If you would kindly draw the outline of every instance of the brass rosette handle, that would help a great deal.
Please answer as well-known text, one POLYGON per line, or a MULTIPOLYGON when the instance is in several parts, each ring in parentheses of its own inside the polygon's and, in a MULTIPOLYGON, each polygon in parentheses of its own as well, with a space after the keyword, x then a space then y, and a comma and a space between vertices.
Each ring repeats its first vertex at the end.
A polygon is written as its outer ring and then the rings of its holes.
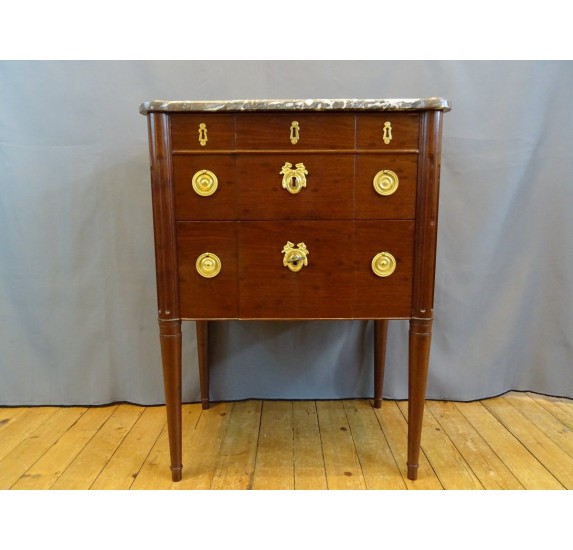
POLYGON ((371 263, 372 271, 379 277, 387 277, 391 275, 395 272, 396 266, 396 260, 394 256, 388 252, 380 252, 374 256, 371 263))
POLYGON ((309 252, 304 242, 298 243, 295 248, 295 244, 287 240, 287 244, 283 248, 282 253, 284 254, 283 259, 283 265, 292 271, 297 272, 301 270, 303 266, 308 266, 308 258, 309 252))
POLYGON ((216 175, 212 172, 208 170, 204 169, 205 170, 200 170, 195 173, 192 179, 192 186, 194 190, 198 195, 203 196, 208 196, 213 195, 216 191, 218 187, 218 180, 216 175))
POLYGON ((222 265, 220 258, 216 254, 209 252, 205 252, 198 257, 196 263, 196 269, 199 274, 200 275, 205 278, 212 278, 218 275, 221 270, 222 265))
POLYGON ((386 196, 392 195, 398 188, 399 183, 399 179, 398 175, 394 172, 390 170, 381 170, 374 176, 373 181, 373 185, 374 189, 379 195, 386 196))
POLYGON ((282 188, 287 190, 290 194, 298 194, 307 184, 306 175, 308 175, 308 171, 305 167, 303 163, 297 163, 294 169, 291 163, 286 162, 280 171, 280 175, 283 175, 282 182, 282 188))

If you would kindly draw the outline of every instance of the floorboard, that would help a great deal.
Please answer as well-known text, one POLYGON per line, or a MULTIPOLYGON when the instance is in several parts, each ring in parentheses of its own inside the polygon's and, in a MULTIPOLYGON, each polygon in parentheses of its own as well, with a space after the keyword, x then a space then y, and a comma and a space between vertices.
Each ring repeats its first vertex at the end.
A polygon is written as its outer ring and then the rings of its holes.
POLYGON ((529 392, 509 392, 503 396, 469 403, 426 401, 418 481, 409 481, 406 474, 407 430, 407 402, 384 400, 380 409, 372 409, 371 400, 308 401, 272 401, 250 400, 231 403, 214 403, 205 411, 198 403, 182 406, 183 439, 183 481, 174 484, 171 479, 165 407, 144 407, 126 404, 97 407, 0 407, 0 489, 29 490, 62 489, 127 490, 211 489, 216 490, 295 490, 445 490, 558 490, 573 488, 573 400, 539 395, 529 392))

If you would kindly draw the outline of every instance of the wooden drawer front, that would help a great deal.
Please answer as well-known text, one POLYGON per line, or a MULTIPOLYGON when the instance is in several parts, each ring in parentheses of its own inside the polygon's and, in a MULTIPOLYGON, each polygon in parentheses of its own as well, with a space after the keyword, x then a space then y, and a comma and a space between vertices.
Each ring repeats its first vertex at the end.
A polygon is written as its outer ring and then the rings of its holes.
POLYGON ((266 150, 270 149, 293 150, 353 149, 355 144, 354 136, 355 126, 355 117, 351 114, 302 114, 293 112, 288 114, 241 114, 236 116, 236 137, 237 149, 247 149, 266 150), (298 140, 294 145, 291 141, 291 127, 294 121, 298 122, 298 140))
POLYGON ((249 220, 294 219, 351 219, 353 215, 354 171, 354 155, 340 155, 301 154, 294 152, 277 155, 245 155, 237 157, 238 191, 238 215, 240 219, 249 220), (283 176, 280 172, 287 161, 292 165, 291 171, 298 164, 303 164, 306 171, 306 186, 294 195, 283 187, 283 176))
POLYGON ((353 223, 349 221, 303 221, 299 222, 239 222, 239 247, 240 299, 239 312, 240 318, 335 318, 350 317, 352 313, 352 243, 353 223), (303 242, 308 250, 308 265, 295 273, 283 264, 283 248, 289 241, 296 245, 303 242))
POLYGON ((237 186, 235 179, 235 157, 231 155, 173 155, 174 194, 175 202, 175 215, 177 220, 234 220, 236 216, 236 208, 237 186), (203 170, 208 170, 216 176, 218 182, 216 191, 212 195, 202 196, 195 191, 192 184, 193 176, 203 170))
POLYGON ((235 222, 178 222, 177 227, 177 243, 179 280, 180 308, 181 317, 190 319, 219 318, 237 318, 238 314, 237 226, 235 222), (216 254, 221 262, 221 270, 214 278, 206 278, 197 273, 196 262, 200 255, 207 252, 216 254))
POLYGON ((415 215, 415 209, 417 182, 417 168, 418 154, 372 154, 370 155, 358 155, 356 161, 355 200, 355 211, 357 219, 413 219, 415 215), (373 183, 374 179, 378 173, 385 170, 389 170, 397 176, 398 186, 391 195, 381 195, 375 189, 373 183))
POLYGON ((358 149, 418 149, 419 115, 416 113, 381 113, 377 114, 357 114, 357 120, 356 137, 358 149), (384 127, 386 122, 389 122, 391 126, 391 139, 388 144, 384 142, 384 127))
POLYGON ((181 150, 195 150, 205 152, 217 150, 234 150, 234 116, 229 114, 206 114, 171 114, 171 132, 172 148, 174 151, 181 150), (201 123, 205 125, 206 135, 207 139, 204 145, 201 144, 199 131, 201 123))
POLYGON ((358 221, 355 226, 353 312, 354 317, 370 319, 385 317, 407 317, 411 315, 413 260, 414 220, 396 221, 358 221), (396 260, 395 272, 386 277, 379 277, 372 271, 372 260, 379 252, 389 252, 396 260))

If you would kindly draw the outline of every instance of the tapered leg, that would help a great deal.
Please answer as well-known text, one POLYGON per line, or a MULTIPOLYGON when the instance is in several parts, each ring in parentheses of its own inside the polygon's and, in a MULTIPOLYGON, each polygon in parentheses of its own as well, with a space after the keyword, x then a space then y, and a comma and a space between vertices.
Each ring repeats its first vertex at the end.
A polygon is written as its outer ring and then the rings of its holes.
POLYGON ((159 320, 160 336, 163 369, 169 441, 171 461, 172 481, 181 481, 182 475, 182 441, 181 407, 182 397, 181 368, 181 320, 159 320))
POLYGON ((409 337, 409 382, 408 389, 409 393, 408 410, 408 457, 407 461, 408 479, 413 480, 417 479, 422 426, 431 341, 432 319, 411 319, 409 337))
POLYGON ((209 336, 209 321, 196 321, 196 331, 197 341, 198 359, 200 383, 201 400, 202 408, 204 410, 209 408, 209 370, 208 358, 209 336))
POLYGON ((374 323, 374 408, 381 408, 383 393, 383 388, 385 365, 388 322, 387 320, 375 320, 374 323))

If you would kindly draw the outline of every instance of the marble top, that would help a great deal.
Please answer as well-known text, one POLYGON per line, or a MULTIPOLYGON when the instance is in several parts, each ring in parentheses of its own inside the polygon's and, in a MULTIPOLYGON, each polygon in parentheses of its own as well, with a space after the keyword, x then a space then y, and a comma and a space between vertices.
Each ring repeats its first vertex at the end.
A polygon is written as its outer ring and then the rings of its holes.
POLYGON ((140 104, 139 109, 141 114, 146 115, 151 112, 215 112, 262 111, 335 111, 354 110, 377 111, 400 111, 433 110, 449 111, 451 107, 448 100, 440 97, 423 98, 364 99, 257 99, 222 101, 177 101, 153 100, 140 104))

